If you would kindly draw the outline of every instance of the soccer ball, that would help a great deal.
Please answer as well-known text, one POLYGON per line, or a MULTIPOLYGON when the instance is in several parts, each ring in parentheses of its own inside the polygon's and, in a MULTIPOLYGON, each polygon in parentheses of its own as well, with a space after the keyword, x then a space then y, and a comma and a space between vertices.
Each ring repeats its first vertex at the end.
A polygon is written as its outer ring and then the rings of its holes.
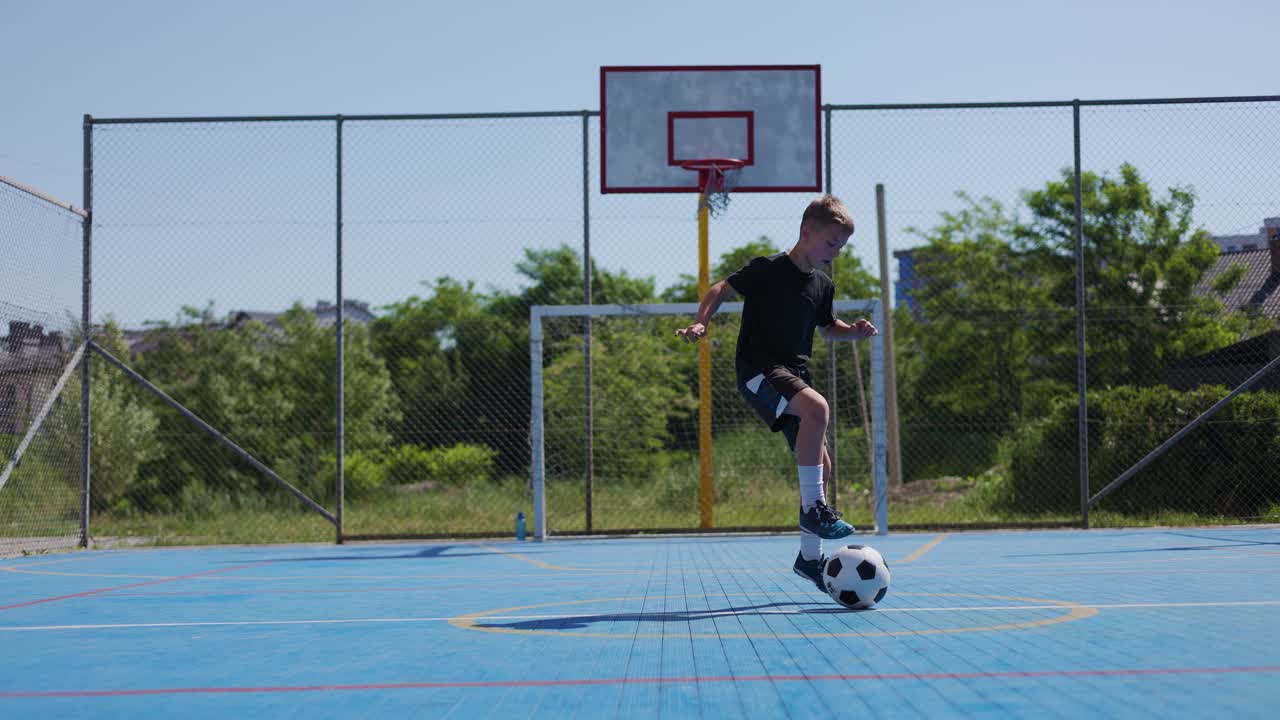
POLYGON ((874 547, 852 544, 837 550, 829 555, 823 568, 823 583, 829 594, 840 605, 852 609, 868 609, 881 601, 887 593, 891 577, 888 565, 880 553, 874 547))

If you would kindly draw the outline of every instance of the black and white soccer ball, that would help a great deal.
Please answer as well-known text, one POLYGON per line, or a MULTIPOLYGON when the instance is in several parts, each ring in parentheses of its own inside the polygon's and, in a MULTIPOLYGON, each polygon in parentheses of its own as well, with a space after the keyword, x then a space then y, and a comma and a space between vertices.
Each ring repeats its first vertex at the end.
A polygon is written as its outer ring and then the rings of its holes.
POLYGON ((869 546, 851 544, 840 548, 829 555, 823 569, 823 583, 829 594, 838 604, 850 609, 865 609, 873 607, 884 598, 889 588, 891 577, 889 566, 878 550, 869 546))

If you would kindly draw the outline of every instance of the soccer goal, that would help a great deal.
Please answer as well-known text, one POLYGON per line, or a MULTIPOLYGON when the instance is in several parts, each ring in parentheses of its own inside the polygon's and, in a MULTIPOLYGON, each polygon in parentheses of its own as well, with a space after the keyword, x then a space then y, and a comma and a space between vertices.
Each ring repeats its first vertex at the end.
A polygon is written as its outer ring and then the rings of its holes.
MULTIPOLYGON (((772 530, 794 529, 798 494, 794 462, 780 433, 772 433, 753 415, 735 386, 734 357, 743 303, 723 303, 710 325, 711 363, 700 373, 698 353, 673 332, 689 324, 697 309, 696 303, 533 306, 530 310, 532 535, 539 541, 555 535, 772 530), (709 370, 709 393, 700 393, 700 378, 709 370)), ((834 469, 827 483, 827 497, 858 528, 887 533, 884 353, 881 335, 866 341, 832 343, 815 336, 810 368, 815 388, 826 396, 832 407, 827 443, 834 469)), ((835 301, 835 315, 849 322, 863 316, 882 327, 883 309, 878 299, 835 301)))

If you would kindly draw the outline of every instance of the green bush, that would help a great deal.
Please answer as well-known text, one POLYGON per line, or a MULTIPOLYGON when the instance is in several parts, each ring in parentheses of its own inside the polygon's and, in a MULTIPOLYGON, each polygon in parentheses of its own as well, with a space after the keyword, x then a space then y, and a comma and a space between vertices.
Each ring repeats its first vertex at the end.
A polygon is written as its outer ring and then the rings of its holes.
MULTIPOLYGON (((145 400, 139 399, 139 387, 104 360, 98 359, 92 363, 90 463, 92 510, 127 514, 147 511, 152 505, 149 498, 159 491, 158 480, 141 471, 146 464, 161 459, 164 449, 159 433, 160 417, 145 400)), ((48 425, 57 441, 45 449, 45 454, 52 460, 81 445, 81 390, 78 382, 68 385, 48 425)), ((116 357, 128 357, 122 331, 113 320, 108 320, 97 336, 97 342, 116 357)), ((69 479, 78 490, 79 479, 77 474, 69 479)))
POLYGON ((862 428, 841 428, 836 448, 836 469, 841 491, 861 491, 869 488, 873 485, 871 461, 866 436, 862 428))
POLYGON ((386 458, 386 481, 392 485, 403 485, 422 482, 431 479, 434 473, 433 462, 433 456, 431 452, 418 446, 405 444, 388 451, 386 458))
POLYGON ((924 423, 916 425, 904 422, 901 426, 901 450, 903 479, 908 482, 923 479, 932 479, 950 476, 969 476, 979 474, 990 467, 1005 424, 975 421, 967 427, 960 422, 948 425, 931 426, 924 423))
POLYGON ((495 462, 498 452, 486 446, 461 443, 452 446, 443 448, 433 448, 428 454, 428 468, 431 479, 454 485, 491 480, 495 462))
MULTIPOLYGON (((320 503, 334 498, 335 374, 336 336, 298 303, 269 326, 254 321, 244 326, 222 322, 211 309, 184 308, 176 322, 153 327, 148 334, 147 350, 130 361, 135 369, 206 422, 225 433, 249 453, 320 503)), ((97 423, 99 399, 95 396, 95 434, 139 465, 136 479, 128 478, 127 467, 112 468, 112 482, 101 496, 95 480, 95 503, 116 510, 116 487, 132 488, 123 498, 143 512, 164 511, 189 507, 182 490, 186 485, 198 485, 189 497, 198 502, 205 492, 230 494, 236 503, 275 503, 277 498, 287 498, 268 477, 243 463, 227 460, 223 450, 181 415, 164 408, 155 412, 155 420, 131 419, 118 430, 97 423), (121 441, 125 430, 141 436, 144 427, 147 442, 159 448, 150 452, 135 452, 121 441)), ((390 442, 390 430, 401 417, 384 360, 374 355, 367 328, 356 324, 346 330, 344 372, 347 487, 357 493, 374 489, 382 484, 379 453, 390 442)), ((137 404, 136 416, 157 404, 149 396, 137 404)), ((127 358, 122 340, 116 356, 127 358)))
MULTIPOLYGON (((347 452, 344 464, 344 494, 351 497, 367 495, 383 487, 387 478, 387 468, 383 461, 375 451, 357 451, 347 452)), ((312 486, 310 496, 321 503, 334 499, 333 479, 335 475, 336 460, 334 455, 326 455, 315 483, 312 486)))
MULTIPOLYGON (((671 428, 691 425, 697 410, 696 397, 680 373, 695 355, 673 356, 666 346, 682 342, 656 320, 645 317, 640 325, 635 322, 601 328, 592 341, 593 392, 592 397, 593 433, 608 441, 592 444, 593 472, 597 478, 614 480, 653 479, 670 470, 671 456, 664 450, 677 449, 678 439, 671 428)), ((557 356, 544 370, 545 412, 548 419, 545 441, 548 462, 567 475, 585 474, 585 428, 582 419, 586 403, 583 371, 584 357, 581 339, 558 341, 550 351, 557 356)))
MULTIPOLYGON (((1238 395, 1210 420, 1179 440, 1175 445, 1102 501, 1100 509, 1129 514, 1180 511, 1250 518, 1265 514, 1280 498, 1280 392, 1255 392, 1238 395)), ((1181 392, 1162 386, 1140 388, 1124 386, 1088 394, 1090 429, 1089 443, 1090 495, 1099 491, 1229 392, 1222 386, 1207 386, 1181 392)), ((1036 512, 1079 508, 1077 409, 1075 397, 1061 397, 1048 417, 1034 426, 1015 431, 1008 441, 1013 502, 1018 510, 1036 512)))

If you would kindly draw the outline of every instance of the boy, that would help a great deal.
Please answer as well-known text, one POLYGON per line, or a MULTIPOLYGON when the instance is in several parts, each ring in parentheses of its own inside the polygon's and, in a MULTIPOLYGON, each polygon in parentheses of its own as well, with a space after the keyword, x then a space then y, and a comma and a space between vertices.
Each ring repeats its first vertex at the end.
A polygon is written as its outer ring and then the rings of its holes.
POLYGON ((855 530, 825 503, 823 476, 832 472, 824 441, 829 417, 829 403, 812 387, 807 367, 815 326, 827 340, 854 340, 877 335, 877 329, 864 319, 850 325, 833 317, 834 284, 821 269, 828 269, 854 232, 854 223, 844 203, 828 194, 810 203, 803 214, 797 242, 791 250, 768 257, 760 257, 710 288, 701 301, 693 324, 675 331, 689 343, 705 336, 709 319, 724 302, 743 295, 744 307, 737 345, 736 370, 738 388, 755 412, 775 432, 782 431, 797 461, 801 497, 800 516, 801 544, 792 569, 825 592, 821 578, 824 561, 821 540, 844 538, 855 530))

